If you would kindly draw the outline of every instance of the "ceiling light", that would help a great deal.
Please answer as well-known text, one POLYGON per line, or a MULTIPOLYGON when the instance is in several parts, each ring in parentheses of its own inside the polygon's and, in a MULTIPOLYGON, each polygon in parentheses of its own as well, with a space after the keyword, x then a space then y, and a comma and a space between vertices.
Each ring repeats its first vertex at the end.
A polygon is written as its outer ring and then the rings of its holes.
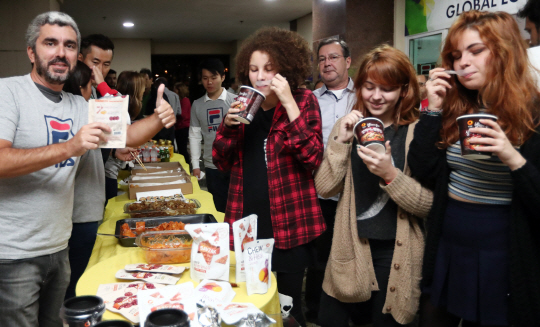
POLYGON ((130 22, 127 22, 123 23, 124 28, 125 27, 129 27, 127 28, 132 27, 134 26, 134 23, 130 22))

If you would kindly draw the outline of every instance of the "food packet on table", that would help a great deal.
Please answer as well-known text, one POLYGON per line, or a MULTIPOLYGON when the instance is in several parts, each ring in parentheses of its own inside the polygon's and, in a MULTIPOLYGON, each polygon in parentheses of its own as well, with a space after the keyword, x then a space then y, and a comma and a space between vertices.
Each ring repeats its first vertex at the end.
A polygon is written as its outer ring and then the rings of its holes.
POLYGON ((180 279, 180 278, 175 277, 165 274, 145 272, 128 272, 124 269, 120 269, 116 274, 115 277, 119 279, 138 280, 143 280, 147 282, 154 283, 159 283, 163 284, 172 285, 176 284, 180 279))
POLYGON ((244 257, 246 273, 246 286, 248 295, 257 294, 266 294, 271 285, 271 263, 274 239, 261 239, 246 244, 245 247, 244 257))
POLYGON ((96 296, 104 297, 102 296, 106 294, 117 291, 125 290, 127 292, 137 292, 140 290, 145 290, 149 289, 151 290, 161 288, 166 286, 162 284, 147 283, 143 282, 133 282, 131 283, 119 283, 99 284, 96 296))
MULTIPOLYGON (((221 319, 228 325, 236 325, 242 320, 247 320, 250 314, 255 316, 260 315, 265 315, 262 311, 257 308, 254 304, 250 303, 236 303, 232 302, 228 304, 219 304, 215 307, 221 315, 221 319)), ((276 321, 268 317, 267 316, 268 321, 272 323, 276 323, 276 321)))
POLYGON ((129 96, 127 95, 117 97, 106 97, 99 99, 93 99, 89 100, 89 112, 88 121, 89 123, 98 122, 104 123, 111 128, 111 133, 106 133, 107 138, 107 142, 100 142, 99 147, 102 148, 126 148, 127 126, 130 122, 129 112, 128 114, 129 96))
POLYGON ((134 271, 141 271, 155 273, 176 274, 180 274, 185 271, 186 267, 182 267, 169 265, 155 264, 150 264, 141 263, 137 264, 130 264, 126 265, 124 269, 129 272, 134 271))
POLYGON ((152 290, 142 291, 138 293, 138 298, 140 318, 141 326, 144 326, 147 317, 151 312, 162 309, 169 308, 179 309, 185 311, 191 321, 190 326, 197 326, 196 321, 196 314, 197 308, 194 299, 195 288, 192 282, 187 282, 177 285, 169 286, 156 290, 152 290))
POLYGON ((211 279, 229 281, 229 264, 230 260, 229 255, 229 223, 214 223, 212 224, 189 224, 185 226, 185 230, 191 235, 193 239, 190 268, 191 277, 194 281, 198 282, 204 279, 211 279))
POLYGON ((233 229, 234 247, 236 259, 236 282, 245 282, 246 280, 244 258, 243 254, 245 249, 245 244, 253 241, 257 239, 257 215, 252 214, 233 223, 233 229))
POLYGON ((236 294, 233 290, 229 282, 223 282, 211 280, 204 280, 196 287, 194 298, 195 298, 195 302, 204 305, 213 307, 218 304, 225 304, 230 302, 234 298, 236 294))

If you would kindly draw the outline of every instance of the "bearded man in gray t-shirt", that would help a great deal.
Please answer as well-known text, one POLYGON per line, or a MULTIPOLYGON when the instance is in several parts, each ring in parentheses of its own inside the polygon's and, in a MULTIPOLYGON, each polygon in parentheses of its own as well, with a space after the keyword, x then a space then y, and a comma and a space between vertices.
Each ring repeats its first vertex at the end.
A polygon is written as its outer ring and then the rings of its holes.
MULTIPOLYGON (((3 228, 0 243, 0 326, 41 326, 62 326, 59 312, 69 280, 69 269, 67 246, 71 232, 73 205, 74 179, 81 156, 89 150, 97 149, 100 141, 106 141, 106 133, 111 131, 107 125, 100 123, 88 123, 88 105, 83 98, 62 91, 63 85, 76 64, 80 39, 80 34, 76 24, 70 16, 59 12, 49 12, 37 16, 28 27, 26 38, 28 56, 33 66, 30 75, 0 79, 0 195, 0 224, 3 228)), ((165 103, 156 109, 155 114, 128 129, 128 146, 135 146, 143 143, 164 126, 174 125, 175 119, 171 106, 165 103)))

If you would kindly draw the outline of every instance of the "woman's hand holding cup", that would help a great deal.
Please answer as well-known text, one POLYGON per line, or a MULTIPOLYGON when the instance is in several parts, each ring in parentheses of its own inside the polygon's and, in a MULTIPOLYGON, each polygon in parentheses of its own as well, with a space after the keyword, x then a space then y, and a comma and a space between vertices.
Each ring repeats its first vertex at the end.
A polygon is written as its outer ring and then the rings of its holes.
POLYGON ((364 146, 359 146, 357 150, 358 154, 365 164, 368 169, 375 175, 381 177, 388 184, 396 177, 398 173, 397 168, 394 167, 392 163, 391 150, 390 141, 386 141, 386 145, 385 146, 386 150, 384 154, 378 153, 364 146))
POLYGON ((363 116, 360 111, 356 110, 352 110, 351 112, 342 118, 340 126, 338 131, 338 135, 336 141, 342 143, 346 143, 351 141, 354 136, 354 128, 355 124, 363 118, 363 116))
POLYGON ((491 152, 499 157, 499 159, 513 171, 521 167, 526 163, 526 159, 515 149, 498 123, 495 121, 488 119, 480 119, 480 123, 481 123, 492 128, 471 128, 469 132, 482 135, 485 137, 477 137, 471 138, 471 143, 482 145, 475 148, 479 152, 491 152))
POLYGON ((446 73, 444 68, 435 68, 429 72, 429 78, 426 83, 426 87, 429 104, 428 109, 432 111, 438 111, 442 109, 443 101, 446 95, 447 90, 452 88, 448 80, 451 78, 451 74, 446 73))
POLYGON ((241 110, 235 107, 240 104, 242 103, 240 101, 236 101, 231 104, 231 109, 230 107, 227 113, 227 114, 224 119, 224 122, 227 127, 231 127, 236 126, 240 124, 240 122, 236 120, 236 117, 238 117, 238 112, 242 111, 241 110))

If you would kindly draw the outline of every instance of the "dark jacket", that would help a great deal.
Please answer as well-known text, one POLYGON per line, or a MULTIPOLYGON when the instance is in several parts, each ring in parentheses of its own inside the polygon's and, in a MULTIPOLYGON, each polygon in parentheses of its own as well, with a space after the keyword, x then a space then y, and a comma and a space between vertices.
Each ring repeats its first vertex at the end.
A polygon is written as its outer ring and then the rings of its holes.
MULTIPOLYGON (((538 234, 540 229, 540 127, 521 147, 519 151, 528 162, 522 167, 510 173, 514 187, 511 206, 509 265, 510 271, 510 288, 509 317, 511 325, 523 327, 540 326, 540 238, 538 234)), ((413 141, 410 146, 408 161, 411 171, 421 183, 434 190, 434 197, 432 209, 426 220, 427 233, 423 269, 423 285, 428 286, 432 284, 437 250, 442 231, 443 222, 448 201, 448 188, 450 171, 446 158, 446 149, 438 149, 435 144, 440 138, 440 132, 442 120, 440 116, 421 115, 420 120, 416 127, 413 141)))

